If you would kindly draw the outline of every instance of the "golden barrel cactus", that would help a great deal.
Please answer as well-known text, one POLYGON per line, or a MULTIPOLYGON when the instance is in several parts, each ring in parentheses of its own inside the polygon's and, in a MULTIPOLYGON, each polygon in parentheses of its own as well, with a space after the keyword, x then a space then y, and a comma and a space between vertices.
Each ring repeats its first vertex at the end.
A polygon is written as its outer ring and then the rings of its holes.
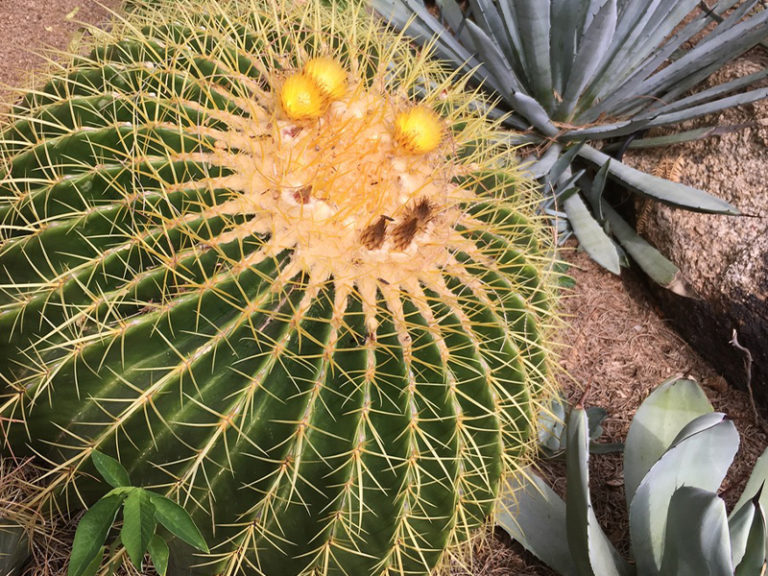
POLYGON ((3 123, 0 138, 0 411, 5 454, 36 454, 49 471, 28 505, 45 512, 90 505, 106 488, 95 479, 90 455, 96 450, 113 455, 144 486, 175 499, 191 513, 212 545, 209 556, 176 545, 170 570, 177 574, 358 575, 428 574, 490 518, 503 480, 528 458, 535 413, 551 389, 547 337, 552 321, 551 246, 534 209, 530 185, 517 172, 495 124, 478 112, 479 96, 356 6, 341 8, 310 0, 289 3, 276 0, 180 0, 149 3, 95 37, 91 50, 50 73, 43 87, 26 93, 3 123))

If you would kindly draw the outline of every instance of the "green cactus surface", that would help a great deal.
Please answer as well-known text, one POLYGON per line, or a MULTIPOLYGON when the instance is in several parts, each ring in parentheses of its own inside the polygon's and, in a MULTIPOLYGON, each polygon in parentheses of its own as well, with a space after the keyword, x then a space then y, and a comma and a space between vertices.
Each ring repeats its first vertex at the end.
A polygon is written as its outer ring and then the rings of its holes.
POLYGON ((551 390, 553 303, 552 245, 535 213, 535 199, 493 123, 477 112, 480 97, 399 36, 386 30, 361 7, 339 8, 313 0, 180 0, 149 3, 95 35, 91 46, 51 69, 40 88, 23 92, 0 126, 0 431, 5 455, 33 454, 48 470, 27 505, 48 514, 80 510, 108 491, 95 475, 90 457, 95 449, 119 459, 136 483, 177 500, 194 518, 210 543, 211 555, 198 555, 178 542, 170 556, 176 574, 344 575, 429 574, 444 564, 490 518, 505 476, 515 473, 530 457, 532 423, 551 390))

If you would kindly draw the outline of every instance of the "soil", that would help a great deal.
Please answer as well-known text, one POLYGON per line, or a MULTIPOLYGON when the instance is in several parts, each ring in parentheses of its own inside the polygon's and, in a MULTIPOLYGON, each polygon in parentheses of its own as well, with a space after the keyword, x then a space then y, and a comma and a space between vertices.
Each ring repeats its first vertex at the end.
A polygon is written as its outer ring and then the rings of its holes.
MULTIPOLYGON (((716 371, 686 345, 656 312, 641 281, 628 271, 620 279, 603 270, 571 245, 561 254, 571 265, 569 272, 575 283, 562 300, 562 311, 569 319, 559 338, 568 345, 562 352, 563 373, 560 379, 566 395, 572 401, 586 395, 586 403, 608 409, 602 440, 607 442, 620 441, 625 438, 632 417, 639 404, 655 386, 673 375, 686 375, 701 383, 716 410, 727 413, 734 421, 742 437, 741 448, 721 492, 729 506, 736 501, 756 459, 768 443, 764 421, 755 421, 747 394, 729 387, 716 371)), ((107 21, 109 12, 119 7, 119 0, 101 0, 99 4, 88 0, 0 0, 0 110, 15 99, 9 86, 28 86, 34 83, 34 72, 45 67, 44 48, 63 51, 81 29, 81 23, 98 24, 107 21)), ((621 456, 601 455, 591 458, 592 496, 598 518, 610 538, 624 555, 628 552, 628 531, 622 486, 621 456)), ((453 568, 454 576, 550 575, 554 574, 525 552, 511 544, 505 535, 497 532, 477 549, 468 566, 453 568)), ((555 488, 562 493, 564 488, 564 470, 561 462, 543 462, 540 466, 555 488)), ((729 149, 720 166, 739 164, 738 149, 729 149)), ((717 149, 717 140, 709 140, 707 146, 717 149)), ((35 573, 55 574, 57 571, 41 570, 35 573)))

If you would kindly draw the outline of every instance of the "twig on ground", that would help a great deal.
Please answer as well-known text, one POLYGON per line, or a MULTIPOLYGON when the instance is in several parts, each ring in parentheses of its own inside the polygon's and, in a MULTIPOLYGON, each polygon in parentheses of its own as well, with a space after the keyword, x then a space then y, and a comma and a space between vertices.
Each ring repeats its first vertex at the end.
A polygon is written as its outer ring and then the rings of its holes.
POLYGON ((729 343, 734 347, 744 353, 745 357, 746 385, 749 395, 750 404, 752 409, 755 424, 760 426, 760 421, 754 398, 751 380, 752 374, 752 367, 753 359, 750 350, 739 343, 738 339, 737 330, 733 328, 732 337, 729 343))

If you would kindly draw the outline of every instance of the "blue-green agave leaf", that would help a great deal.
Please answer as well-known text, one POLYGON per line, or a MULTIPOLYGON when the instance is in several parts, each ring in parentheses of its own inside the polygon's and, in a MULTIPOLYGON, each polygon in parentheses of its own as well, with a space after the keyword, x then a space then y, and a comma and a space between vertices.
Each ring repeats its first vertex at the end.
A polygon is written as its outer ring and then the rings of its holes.
MULTIPOLYGON (((695 6, 697 0, 657 0, 649 5, 648 0, 628 1, 620 11, 620 16, 612 44, 608 49, 610 56, 605 60, 593 82, 585 93, 585 104, 588 108, 617 90, 629 78, 636 76, 643 78, 653 71, 647 69, 649 57, 658 49, 658 44, 650 41, 653 35, 654 15, 663 13, 670 14, 674 4, 688 12, 695 6)), ((674 26, 677 23, 668 17, 668 23, 674 26)))
POLYGON ((582 189, 586 192, 586 196, 598 221, 604 221, 603 205, 602 198, 605 186, 607 180, 610 161, 600 167, 600 168, 591 182, 588 177, 584 179, 584 185, 582 189))
POLYGON ((545 191, 556 187, 565 173, 570 171, 570 167, 573 160, 576 156, 583 143, 580 142, 570 147, 562 154, 562 145, 556 143, 551 145, 550 150, 556 150, 559 156, 549 172, 548 172, 544 181, 545 191))
POLYGON ((426 44, 435 40, 434 49, 439 57, 451 62, 455 67, 467 72, 474 70, 476 75, 482 80, 488 80, 488 75, 486 70, 478 60, 429 12, 424 4, 417 0, 370 0, 371 7, 381 16, 400 29, 406 29, 407 34, 421 44, 426 44))
MULTIPOLYGON (((764 512, 759 500, 759 494, 747 505, 752 507, 754 511, 747 535, 743 550, 739 550, 737 565, 737 551, 732 549, 733 562, 736 566, 734 576, 746 576, 761 575, 768 559, 766 544, 766 525, 764 512)), ((732 545, 734 540, 732 534, 731 539, 732 545)))
POLYGON ((624 450, 624 493, 629 507, 640 483, 651 468, 669 447, 683 428, 689 423, 703 414, 707 414, 713 411, 712 406, 700 386, 694 381, 676 377, 662 383, 640 405, 630 425, 624 450))
POLYGON ((728 521, 731 546, 731 552, 732 562, 734 566, 738 565, 743 558, 746 550, 747 542, 750 533, 757 508, 751 499, 742 506, 734 509, 730 516, 728 521))
POLYGON ((586 85, 590 82, 603 59, 615 32, 617 20, 617 9, 616 0, 608 0, 594 17, 585 35, 584 39, 573 62, 573 66, 563 95, 563 99, 558 108, 557 119, 567 120, 569 115, 573 110, 586 85))
POLYGON ((499 13, 498 6, 491 0, 469 0, 469 2, 474 20, 481 28, 487 32, 489 36, 501 51, 506 61, 511 61, 510 55, 515 51, 512 45, 510 36, 504 28, 503 21, 499 13))
POLYGON ((627 505, 629 506, 640 483, 651 468, 669 447, 684 427, 694 419, 704 414, 714 412, 712 407, 700 386, 694 381, 675 377, 664 382, 653 391, 641 404, 632 420, 625 444, 624 459, 624 486, 627 505))
POLYGON ((436 3, 440 10, 441 17, 453 31, 458 31, 463 24, 465 18, 464 14, 459 5, 455 0, 436 0, 436 3))
POLYGON ((599 525, 593 510, 589 490, 589 431, 586 411, 581 406, 575 406, 571 411, 566 431, 567 435, 567 446, 566 455, 567 465, 566 526, 568 543, 577 573, 581 576, 629 576, 630 572, 629 566, 621 557, 610 542, 599 525))
POLYGON ((665 114, 679 111, 711 101, 731 92, 735 92, 762 80, 768 76, 768 67, 766 69, 726 82, 717 85, 710 88, 656 107, 651 108, 649 113, 642 115, 644 117, 653 118, 654 115, 665 114))
POLYGON ((560 156, 561 147, 558 145, 554 145, 549 147, 546 151, 540 158, 536 159, 533 157, 529 159, 527 157, 526 162, 530 160, 531 164, 522 168, 528 175, 534 179, 539 179, 549 174, 558 160, 560 156))
POLYGON ((537 420, 538 440, 539 445, 553 452, 558 452, 565 449, 565 439, 564 434, 567 403, 562 397, 555 395, 549 403, 547 409, 542 411, 537 420))
POLYGON ((532 126, 548 137, 555 137, 559 132, 557 128, 552 122, 547 112, 537 100, 520 91, 516 91, 509 95, 509 101, 516 111, 530 122, 532 126))
POLYGON ((514 73, 501 52, 497 44, 478 26, 470 20, 465 20, 465 26, 473 40, 482 58, 483 62, 489 70, 491 75, 486 82, 497 92, 509 99, 511 91, 520 90, 520 85, 516 78, 514 73))
MULTIPOLYGON (((523 56, 523 52, 521 40, 521 35, 511 2, 503 1, 499 3, 499 6, 502 20, 501 24, 505 31, 513 48, 511 54, 508 55, 510 59, 510 63, 514 68, 523 82, 525 82, 525 68, 522 60, 523 56)), ((526 93, 528 90, 526 83, 526 93)))
MULTIPOLYGON (((741 214, 736 208, 727 202, 698 189, 641 172, 620 162, 612 160, 609 167, 609 176, 633 192, 648 196, 669 204, 700 212, 734 215, 741 214)), ((608 161, 610 157, 590 146, 586 145, 580 150, 579 155, 589 161, 601 166, 608 161)))
POLYGON ((568 0, 550 0, 551 13, 550 53, 553 84, 553 89, 559 94, 563 94, 569 77, 577 49, 577 34, 573 34, 573 23, 579 20, 579 11, 586 9, 585 3, 568 0))
POLYGON ((679 268, 648 242, 640 236, 636 232, 610 205, 604 205, 604 211, 605 217, 613 234, 621 245, 642 270, 647 275, 659 285, 679 295, 688 297, 692 295, 691 291, 679 268))
MULTIPOLYGON (((691 21, 667 40, 662 46, 652 47, 651 51, 644 55, 644 60, 637 62, 633 71, 620 80, 607 81, 603 90, 597 94, 597 102, 583 115, 583 120, 587 122, 593 122, 602 115, 608 113, 615 115, 629 115, 639 113, 648 106, 655 107, 651 101, 637 98, 636 94, 645 94, 643 85, 646 80, 659 70, 662 64, 674 56, 675 51, 706 27, 710 25, 712 21, 705 13, 699 12, 691 21)), ((674 93, 664 93, 663 102, 671 102, 675 96, 684 92, 677 92, 676 87, 673 85, 666 88, 674 93)), ((713 13, 718 14, 730 7, 734 0, 729 0, 713 7, 713 13)))
POLYGON ((689 107, 685 109, 665 114, 660 114, 647 122, 646 127, 650 128, 669 124, 678 123, 714 113, 724 109, 747 104, 768 98, 768 88, 759 88, 750 91, 689 107))
POLYGON ((630 506, 630 535, 638 572, 644 576, 657 576, 660 572, 665 540, 670 499, 677 488, 684 485, 698 488, 716 493, 739 446, 739 437, 734 425, 721 414, 704 414, 685 426, 671 446, 651 468, 639 485, 630 506))
POLYGON ((509 3, 516 20, 523 54, 530 85, 531 95, 547 110, 552 110, 554 101, 550 57, 550 2, 546 0, 517 0, 509 3))
POLYGON ((763 510, 768 510, 768 490, 762 489, 763 485, 768 483, 768 449, 766 449, 757 460, 752 470, 752 472, 741 496, 734 507, 734 511, 738 510, 749 503, 754 498, 756 494, 760 493, 760 503, 763 510))
POLYGON ((579 194, 575 193, 566 199, 563 206, 572 229, 583 249, 599 264, 616 275, 620 275, 620 263, 619 256, 614 243, 594 218, 579 194))
POLYGON ((660 572, 661 576, 733 576, 733 570, 726 512, 724 502, 713 492, 690 486, 681 486, 670 498, 663 557, 660 572))
POLYGON ((684 131, 662 136, 633 139, 629 144, 628 149, 640 149, 660 147, 668 147, 673 145, 738 131, 755 124, 750 123, 745 123, 741 124, 727 125, 706 126, 692 130, 684 131))
POLYGON ((565 502, 542 480, 529 469, 510 477, 496 511, 496 521, 512 538, 550 567, 563 576, 576 576, 574 565, 567 543, 565 502))
POLYGON ((640 89, 643 94, 656 94, 661 90, 675 88, 671 92, 672 96, 683 93, 705 79, 712 70, 719 68, 727 62, 732 60, 765 38, 768 33, 768 11, 762 11, 747 20, 741 22, 720 34, 709 34, 692 49, 665 68, 657 72, 644 83, 640 89))

